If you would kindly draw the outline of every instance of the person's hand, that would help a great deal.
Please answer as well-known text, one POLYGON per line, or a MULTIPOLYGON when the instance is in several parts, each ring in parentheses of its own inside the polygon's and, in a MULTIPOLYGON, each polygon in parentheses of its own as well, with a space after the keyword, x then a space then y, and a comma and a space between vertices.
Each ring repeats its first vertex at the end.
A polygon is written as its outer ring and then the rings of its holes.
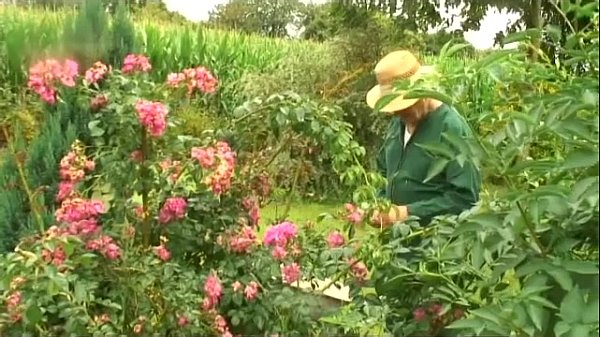
POLYGON ((405 221, 408 217, 408 211, 406 206, 401 206, 393 205, 387 213, 383 213, 376 210, 373 215, 370 222, 371 226, 378 228, 385 228, 390 226, 397 222, 405 221))

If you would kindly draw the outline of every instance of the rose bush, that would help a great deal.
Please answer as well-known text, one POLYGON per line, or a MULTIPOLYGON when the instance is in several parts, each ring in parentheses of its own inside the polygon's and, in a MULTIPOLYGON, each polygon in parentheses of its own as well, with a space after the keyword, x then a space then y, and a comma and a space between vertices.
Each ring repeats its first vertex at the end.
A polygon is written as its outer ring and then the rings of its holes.
POLYGON ((87 143, 76 141, 60 162, 60 181, 56 195, 55 225, 34 236, 23 238, 16 251, 0 258, 0 267, 5 270, 0 279, 1 298, 4 304, 0 312, 0 331, 8 333, 29 333, 46 336, 60 334, 143 334, 156 333, 170 335, 196 334, 224 336, 258 334, 306 335, 325 327, 318 320, 322 313, 315 312, 320 296, 306 294, 291 285, 337 273, 364 278, 366 270, 355 247, 337 232, 326 238, 308 227, 286 221, 270 226, 261 241, 258 234, 259 201, 269 196, 270 188, 264 176, 248 175, 251 169, 237 167, 237 155, 226 141, 211 136, 201 139, 169 133, 170 126, 177 125, 177 111, 172 109, 181 98, 212 94, 218 86, 217 79, 204 67, 191 68, 171 75, 162 84, 149 81, 150 60, 143 55, 127 55, 120 70, 98 62, 80 76, 75 62, 43 61, 30 70, 30 86, 48 105, 56 104, 66 90, 77 95, 77 104, 91 112, 92 118, 88 125, 92 140, 87 143))

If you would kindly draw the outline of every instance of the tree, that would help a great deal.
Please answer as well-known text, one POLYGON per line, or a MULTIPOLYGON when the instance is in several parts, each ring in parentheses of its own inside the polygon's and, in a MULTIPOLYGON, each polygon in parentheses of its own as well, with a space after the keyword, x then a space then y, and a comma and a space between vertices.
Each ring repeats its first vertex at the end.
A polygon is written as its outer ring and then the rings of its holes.
POLYGON ((295 29, 299 29, 305 14, 305 6, 298 0, 233 0, 228 3, 223 5, 218 5, 215 10, 210 13, 209 22, 212 25, 223 28, 228 28, 242 31, 246 33, 254 33, 271 37, 286 37, 290 28, 295 29))

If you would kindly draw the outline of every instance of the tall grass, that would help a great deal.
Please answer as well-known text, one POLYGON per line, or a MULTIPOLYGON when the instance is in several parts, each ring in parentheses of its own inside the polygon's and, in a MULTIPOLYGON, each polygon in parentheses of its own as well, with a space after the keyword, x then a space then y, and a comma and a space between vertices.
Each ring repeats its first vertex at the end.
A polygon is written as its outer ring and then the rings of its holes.
MULTIPOLYGON (((153 66, 152 76, 159 81, 164 80, 169 73, 188 67, 202 65, 212 70, 219 79, 220 87, 215 98, 210 100, 209 109, 219 111, 231 111, 246 98, 243 92, 245 85, 239 85, 245 74, 275 74, 275 68, 286 62, 293 64, 296 59, 308 60, 306 55, 315 55, 309 62, 323 62, 323 58, 331 57, 334 53, 329 45, 303 40, 275 39, 243 34, 233 31, 212 30, 195 23, 177 24, 156 21, 151 18, 137 18, 134 24, 137 39, 136 52, 148 55, 153 66)), ((0 84, 18 90, 25 87, 28 67, 39 59, 50 57, 62 58, 72 56, 73 52, 69 46, 78 44, 67 41, 63 33, 66 22, 74 18, 75 10, 66 10, 55 12, 33 9, 25 10, 9 6, 1 6, 0 11, 0 84)), ((438 65, 444 69, 464 66, 465 60, 455 59, 448 64, 438 65)), ((426 57, 426 63, 434 63, 436 58, 426 57)), ((303 71, 321 69, 317 67, 304 67, 303 71)))
POLYGON ((67 13, 56 13, 48 12, 42 13, 17 10, 8 6, 1 6, 0 11, 0 81, 14 87, 22 85, 26 79, 26 71, 29 65, 37 59, 63 53, 61 40, 63 23, 67 13))
MULTIPOLYGON (((230 110, 237 102, 236 82, 247 72, 269 72, 278 62, 302 53, 309 53, 325 47, 313 42, 266 38, 242 34, 235 32, 210 30, 198 24, 190 23, 185 25, 158 23, 149 19, 136 20, 137 52, 148 55, 153 65, 153 75, 159 80, 165 79, 168 73, 192 66, 203 65, 211 69, 224 85, 219 92, 222 97, 217 100, 225 110, 230 110)), ((25 85, 27 68, 36 60, 47 57, 70 57, 63 34, 65 22, 77 13, 73 11, 54 12, 39 10, 24 10, 4 5, 0 10, 0 82, 15 88, 25 85)))
POLYGON ((140 43, 139 50, 149 56, 155 68, 153 74, 159 78, 165 78, 169 72, 193 65, 203 65, 209 67, 216 75, 220 79, 221 87, 218 93, 222 96, 219 101, 226 111, 231 111, 235 106, 227 106, 241 103, 235 98, 243 96, 238 91, 237 83, 246 72, 258 73, 271 71, 279 62, 297 55, 325 48, 322 44, 304 41, 265 38, 257 36, 241 34, 234 31, 219 31, 208 29, 200 25, 193 24, 185 25, 162 25, 147 21, 136 22, 140 43))

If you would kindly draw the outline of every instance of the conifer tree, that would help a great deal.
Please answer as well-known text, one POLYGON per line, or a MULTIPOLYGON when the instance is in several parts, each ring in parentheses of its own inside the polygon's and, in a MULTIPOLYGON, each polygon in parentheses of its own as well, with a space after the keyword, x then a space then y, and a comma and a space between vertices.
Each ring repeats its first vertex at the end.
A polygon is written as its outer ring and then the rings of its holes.
POLYGON ((28 145, 18 124, 13 126, 13 134, 8 141, 6 152, 0 165, 0 253, 12 250, 21 236, 45 229, 52 224, 55 205, 54 198, 58 181, 58 167, 60 159, 66 152, 71 144, 77 137, 77 130, 71 122, 60 120, 66 117, 58 113, 48 115, 38 136, 28 145), (66 127, 62 127, 62 122, 66 122, 66 127))
POLYGON ((18 120, 13 121, 12 132, 10 136, 6 131, 7 145, 7 150, 0 165, 0 252, 13 250, 14 246, 23 235, 47 229, 53 222, 56 205, 55 198, 59 181, 59 161, 68 151, 73 142, 78 139, 89 145, 91 140, 88 124, 91 116, 89 107, 78 104, 78 97, 76 91, 66 90, 62 94, 60 102, 53 106, 44 105, 44 117, 38 133, 29 143, 26 139, 25 134, 18 120))
POLYGON ((64 53, 77 61, 83 69, 91 66, 94 62, 99 61, 107 62, 110 49, 110 36, 109 17, 106 11, 102 0, 85 0, 75 16, 66 19, 63 34, 65 48, 64 53))
POLYGON ((116 10, 112 24, 111 31, 111 43, 110 58, 111 64, 115 67, 120 67, 125 56, 130 53, 134 52, 135 48, 135 30, 129 14, 129 10, 124 1, 119 1, 116 10))

